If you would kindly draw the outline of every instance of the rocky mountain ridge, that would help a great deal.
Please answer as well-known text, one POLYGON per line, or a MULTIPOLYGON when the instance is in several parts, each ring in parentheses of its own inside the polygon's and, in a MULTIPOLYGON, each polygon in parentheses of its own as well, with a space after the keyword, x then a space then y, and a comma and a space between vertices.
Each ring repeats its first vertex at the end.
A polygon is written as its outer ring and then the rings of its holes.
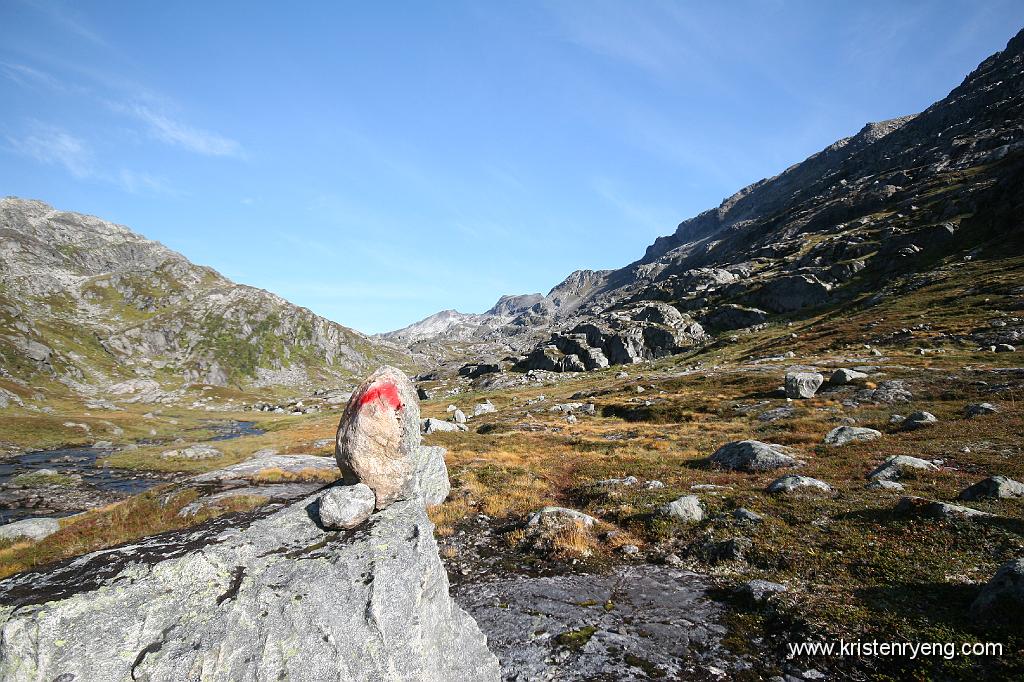
MULTIPOLYGON (((473 317, 471 325, 455 324, 416 341, 437 346, 455 338, 463 345, 475 343, 491 354, 509 354, 527 369, 573 370, 603 366, 601 362, 564 361, 566 355, 586 356, 590 351, 564 340, 587 330, 582 325, 598 325, 605 333, 588 347, 604 351, 611 325, 629 315, 627 308, 663 301, 711 333, 747 328, 773 319, 872 296, 868 302, 892 295, 940 259, 959 252, 970 258, 971 250, 992 239, 1019 238, 1024 134, 1024 32, 1017 34, 1002 51, 983 61, 956 89, 921 113, 868 124, 855 135, 838 141, 776 176, 745 187, 715 207, 679 224, 674 234, 656 239, 639 261, 613 271, 577 271, 510 321, 486 313, 473 317)), ((667 346, 644 342, 613 364, 635 362, 664 353, 667 346)), ((692 343, 672 343, 675 348, 688 348, 692 343)), ((687 334, 696 343, 703 336, 687 334)))
POLYGON ((308 387, 350 381, 352 376, 387 361, 402 363, 407 357, 395 347, 334 323, 267 291, 231 282, 209 267, 195 265, 180 254, 123 227, 94 217, 59 211, 41 202, 10 197, 0 200, 0 351, 6 377, 20 381, 54 381, 84 393, 128 380, 145 379, 172 385, 193 382, 215 385, 308 387))

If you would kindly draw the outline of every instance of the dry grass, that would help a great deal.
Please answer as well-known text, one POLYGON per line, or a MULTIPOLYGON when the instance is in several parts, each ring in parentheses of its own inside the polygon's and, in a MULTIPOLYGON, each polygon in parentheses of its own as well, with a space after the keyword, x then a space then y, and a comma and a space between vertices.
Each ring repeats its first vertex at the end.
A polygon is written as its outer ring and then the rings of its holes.
POLYGON ((250 479, 253 484, 271 484, 293 482, 321 482, 328 483, 333 482, 339 478, 340 474, 337 470, 328 470, 310 467, 304 468, 298 471, 288 471, 275 467, 270 467, 260 471, 250 479))
POLYGON ((195 490, 174 492, 163 486, 114 504, 63 520, 60 530, 39 542, 18 542, 0 550, 0 578, 49 563, 116 545, 146 536, 195 524, 227 512, 248 510, 265 503, 266 499, 254 496, 242 496, 227 500, 217 508, 207 508, 194 516, 184 519, 177 516, 181 508, 198 498, 195 490))

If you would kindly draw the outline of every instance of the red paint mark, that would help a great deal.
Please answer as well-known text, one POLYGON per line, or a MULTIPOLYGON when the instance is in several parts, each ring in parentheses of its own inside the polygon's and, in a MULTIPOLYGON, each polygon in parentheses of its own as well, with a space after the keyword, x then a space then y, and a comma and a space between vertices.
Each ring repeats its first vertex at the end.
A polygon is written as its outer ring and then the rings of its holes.
POLYGON ((381 384, 374 385, 363 394, 359 401, 359 407, 361 408, 371 401, 379 399, 384 401, 394 410, 400 410, 403 406, 399 396, 397 386, 389 381, 381 384))

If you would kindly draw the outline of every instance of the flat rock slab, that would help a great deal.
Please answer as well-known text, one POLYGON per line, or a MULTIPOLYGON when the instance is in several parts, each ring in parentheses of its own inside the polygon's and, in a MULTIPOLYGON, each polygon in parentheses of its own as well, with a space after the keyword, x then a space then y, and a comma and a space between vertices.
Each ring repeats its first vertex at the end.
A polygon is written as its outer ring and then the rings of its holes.
POLYGON ((0 678, 7 680, 267 680, 317 681, 331 679, 417 681, 498 680, 498 664, 473 620, 452 602, 429 520, 419 500, 396 502, 355 532, 325 532, 310 518, 311 497, 252 521, 246 528, 220 526, 220 532, 196 544, 180 533, 164 539, 172 555, 150 563, 120 549, 120 560, 110 564, 107 574, 92 575, 90 585, 76 584, 56 602, 53 590, 40 595, 40 580, 29 587, 17 576, 0 584, 0 678), (24 589, 19 600, 14 585, 24 589))
POLYGON ((328 473, 335 472, 340 476, 335 459, 331 457, 322 457, 311 455, 269 455, 252 459, 227 467, 195 476, 191 480, 195 482, 220 482, 232 480, 248 480, 270 470, 277 470, 296 476, 306 473, 328 473))
POLYGON ((708 596, 709 584, 699 575, 662 566, 640 565, 620 567, 605 575, 566 575, 549 577, 504 579, 492 582, 465 584, 454 597, 476 620, 501 664, 503 680, 542 680, 578 681, 586 680, 705 679, 711 667, 724 671, 744 669, 748 666, 720 644, 727 629, 719 623, 726 609, 708 596))

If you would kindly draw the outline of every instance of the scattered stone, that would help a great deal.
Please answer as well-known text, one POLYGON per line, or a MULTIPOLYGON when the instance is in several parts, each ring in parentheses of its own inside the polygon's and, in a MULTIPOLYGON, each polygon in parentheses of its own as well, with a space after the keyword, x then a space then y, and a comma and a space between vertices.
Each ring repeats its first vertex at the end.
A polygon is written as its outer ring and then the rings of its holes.
POLYGON ((786 467, 794 467, 804 464, 792 455, 790 450, 780 445, 766 443, 754 440, 743 440, 730 442, 720 447, 710 458, 710 462, 725 469, 750 472, 765 471, 786 467))
POLYGON ((863 403, 867 402, 888 404, 903 403, 910 402, 913 398, 912 393, 906 388, 903 380, 890 380, 882 382, 875 388, 866 388, 857 392, 854 397, 856 401, 863 403))
POLYGON ((580 522, 587 527, 592 527, 597 521, 595 518, 577 510, 561 507, 549 506, 531 514, 527 523, 528 526, 548 526, 561 525, 568 522, 580 522))
POLYGON ((907 416, 902 424, 905 429, 916 429, 932 425, 938 422, 938 419, 931 413, 924 411, 917 411, 907 416))
POLYGON ((972 485, 961 492, 958 498, 967 501, 988 498, 995 498, 999 499, 1024 497, 1024 484, 1004 476, 992 476, 972 485))
POLYGON ((636 556, 639 552, 639 547, 633 544, 626 544, 621 547, 621 552, 628 556, 636 556))
POLYGON ((212 446, 204 444, 196 444, 183 449, 170 450, 161 453, 160 457, 165 459, 170 458, 180 459, 199 460, 216 458, 222 455, 221 451, 212 446))
POLYGON ((569 424, 576 424, 578 420, 576 416, 571 413, 566 416, 566 422, 569 424))
POLYGON ((998 353, 1011 352, 1015 352, 1016 350, 1015 346, 1005 343, 1001 343, 994 346, 994 352, 998 353))
POLYGON ((425 434, 429 434, 437 432, 445 432, 468 431, 468 427, 464 424, 446 421, 434 418, 421 419, 421 433, 425 434))
POLYGON ((745 508, 742 507, 737 509, 733 513, 733 518, 738 521, 744 522, 759 523, 763 521, 763 516, 745 508))
POLYGON ((632 486, 637 485, 638 479, 634 476, 628 476, 623 478, 617 478, 605 479, 598 482, 597 485, 609 487, 618 486, 632 486))
POLYGON ((795 408, 791 406, 781 406, 761 413, 757 418, 760 421, 769 423, 793 417, 796 412, 795 408))
POLYGON ((753 579, 741 586, 738 591, 740 595, 755 603, 760 604, 765 602, 774 595, 788 591, 788 587, 782 584, 760 579, 753 579))
POLYGON ((335 438, 322 438, 320 439, 316 439, 312 444, 314 449, 318 449, 318 450, 330 447, 336 443, 335 438))
POLYGON ((865 487, 871 490, 886 490, 896 492, 900 492, 904 490, 904 486, 896 481, 890 480, 883 478, 876 478, 868 483, 865 487))
POLYGON ((628 372, 624 371, 619 371, 621 372, 616 373, 615 378, 620 380, 625 379, 627 379, 629 376, 628 372))
POLYGON ((1002 607, 1009 613, 1018 614, 1024 605, 1024 558, 1017 558, 1004 563, 984 587, 971 605, 970 610, 975 617, 984 616, 1002 607))
POLYGON ((832 446, 842 446, 852 442, 869 441, 873 440, 882 436, 881 432, 870 428, 849 426, 843 425, 832 430, 824 437, 824 444, 832 446))
POLYGON ((321 524, 324 528, 331 530, 351 529, 363 523, 373 513, 375 505, 375 497, 373 491, 366 485, 362 483, 349 486, 336 486, 331 488, 318 499, 318 513, 321 524))
POLYGON ((60 527, 58 519, 52 518, 29 518, 0 526, 0 539, 9 540, 17 540, 21 538, 27 538, 34 541, 39 541, 58 531, 60 527))
POLYGON ((497 412, 497 408, 488 400, 484 402, 476 404, 473 409, 473 416, 476 417, 485 414, 493 413, 497 412))
POLYGON ((645 488, 649 490, 660 489, 664 488, 665 484, 658 480, 650 480, 645 484, 645 488))
POLYGON ((698 497, 690 495, 680 497, 673 501, 661 507, 661 513, 671 518, 684 522, 700 522, 704 517, 704 512, 698 497))
POLYGON ((824 382, 824 378, 820 373, 814 372, 791 372, 786 375, 785 380, 785 391, 786 397, 793 399, 807 399, 812 398, 824 382))
POLYGON ((999 408, 992 404, 987 402, 977 403, 968 404, 965 409, 965 416, 968 418, 996 413, 999 412, 999 408))
POLYGON ((877 468, 867 475, 869 479, 878 480, 878 479, 889 480, 895 479, 901 476, 908 470, 935 471, 939 469, 933 463, 922 459, 904 455, 899 455, 889 457, 877 468))
POLYGON ((865 380, 869 377, 866 373, 851 369, 841 368, 834 371, 829 380, 830 385, 839 386, 860 382, 865 380))
POLYGON ((915 512, 922 515, 945 519, 960 518, 976 518, 993 517, 993 514, 958 505, 925 499, 919 497, 905 496, 900 499, 895 508, 897 512, 915 512))
POLYGON ((454 412, 458 410, 457 406, 453 404, 449 404, 446 409, 446 412, 450 413, 454 412))
POLYGON ((767 492, 772 493, 782 493, 787 494, 799 491, 819 491, 828 493, 832 492, 831 486, 821 480, 810 477, 790 474, 775 480, 767 487, 767 492))
POLYGON ((452 414, 452 418, 455 423, 460 424, 465 424, 467 420, 465 413, 459 409, 456 409, 452 414))

